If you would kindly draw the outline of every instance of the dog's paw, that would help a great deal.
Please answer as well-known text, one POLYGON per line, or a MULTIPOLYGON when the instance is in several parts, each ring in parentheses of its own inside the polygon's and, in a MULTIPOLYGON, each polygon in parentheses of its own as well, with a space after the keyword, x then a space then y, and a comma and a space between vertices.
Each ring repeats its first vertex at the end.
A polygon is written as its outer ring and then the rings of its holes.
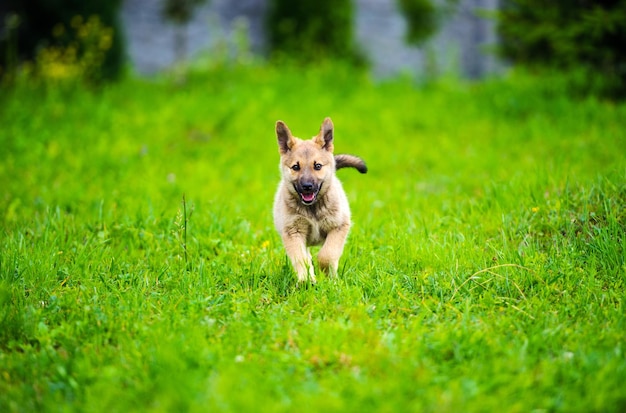
POLYGON ((302 286, 306 287, 310 286, 314 286, 317 284, 317 280, 315 276, 311 276, 307 278, 299 278, 297 284, 298 287, 302 287, 302 286))

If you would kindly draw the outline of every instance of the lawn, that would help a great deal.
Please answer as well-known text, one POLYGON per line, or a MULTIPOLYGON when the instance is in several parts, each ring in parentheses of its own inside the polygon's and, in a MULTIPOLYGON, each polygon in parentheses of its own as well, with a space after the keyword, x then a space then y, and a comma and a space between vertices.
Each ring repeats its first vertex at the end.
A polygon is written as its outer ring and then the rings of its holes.
POLYGON ((306 67, 257 65, 191 72, 185 80, 132 78, 102 87, 25 83, 0 91, 0 412, 43 411, 219 411, 434 412, 623 411, 626 407, 626 105, 589 98, 571 98, 563 85, 520 75, 474 83, 446 79, 422 85, 405 78, 379 82, 343 66, 306 67), (325 115, 334 119, 336 152, 356 153, 368 162, 368 175, 346 170, 338 171, 352 205, 353 225, 336 280, 320 277, 316 286, 297 284, 272 223, 271 205, 279 177, 274 121, 284 120, 297 137, 314 136, 325 115))

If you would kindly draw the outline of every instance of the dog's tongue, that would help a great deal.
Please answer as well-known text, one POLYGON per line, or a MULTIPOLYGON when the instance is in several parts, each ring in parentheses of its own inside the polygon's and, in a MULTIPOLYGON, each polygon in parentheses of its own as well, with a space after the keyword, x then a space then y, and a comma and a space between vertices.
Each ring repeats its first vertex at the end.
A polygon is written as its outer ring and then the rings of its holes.
POLYGON ((315 194, 313 193, 311 194, 302 194, 302 199, 306 202, 310 202, 314 200, 315 196, 315 194))

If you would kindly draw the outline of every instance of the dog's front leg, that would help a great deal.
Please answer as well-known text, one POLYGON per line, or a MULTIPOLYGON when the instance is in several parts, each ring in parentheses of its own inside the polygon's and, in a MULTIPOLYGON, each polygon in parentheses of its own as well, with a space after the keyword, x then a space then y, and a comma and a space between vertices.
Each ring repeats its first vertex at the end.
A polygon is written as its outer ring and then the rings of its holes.
POLYGON ((286 252, 297 274, 298 282, 305 282, 308 278, 312 283, 316 282, 312 260, 310 253, 307 247, 305 238, 300 234, 293 234, 283 233, 282 238, 286 252))
POLYGON ((348 222, 336 228, 329 232, 323 245, 318 254, 318 261, 321 269, 328 275, 333 277, 337 275, 338 269, 338 263, 342 253, 350 227, 350 223, 348 222))

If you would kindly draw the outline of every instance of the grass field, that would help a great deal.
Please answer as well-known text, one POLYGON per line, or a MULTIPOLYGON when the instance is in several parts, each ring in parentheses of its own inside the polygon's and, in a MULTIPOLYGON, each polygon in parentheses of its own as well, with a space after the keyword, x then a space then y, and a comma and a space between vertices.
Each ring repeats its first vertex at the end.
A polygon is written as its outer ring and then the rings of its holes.
POLYGON ((520 412, 537 411, 617 412, 626 410, 626 105, 589 99, 571 100, 558 83, 538 81, 522 76, 473 84, 449 80, 421 86, 404 79, 377 83, 347 68, 329 66, 305 69, 258 66, 191 74, 183 85, 169 80, 128 80, 99 89, 26 85, 0 91, 0 412, 55 411, 123 412, 132 411, 520 412), (338 172, 351 202, 354 223, 336 281, 322 277, 316 286, 297 286, 272 223, 271 206, 279 174, 274 122, 285 120, 297 137, 315 135, 325 115, 334 118, 336 151, 358 154, 367 161, 370 173, 338 172))

